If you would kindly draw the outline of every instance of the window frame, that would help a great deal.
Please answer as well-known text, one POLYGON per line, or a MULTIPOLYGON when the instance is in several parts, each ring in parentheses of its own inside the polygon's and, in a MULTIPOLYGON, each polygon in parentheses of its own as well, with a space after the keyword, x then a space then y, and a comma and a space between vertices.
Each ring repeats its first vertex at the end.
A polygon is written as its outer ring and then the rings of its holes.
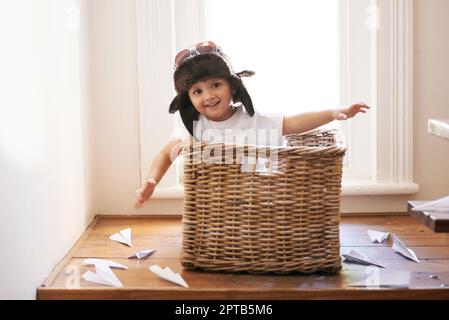
MULTIPOLYGON (((369 175, 357 180, 352 176, 343 178, 342 195, 412 194, 418 192, 418 185, 413 182, 413 0, 365 0, 368 6, 365 18, 367 22, 379 26, 371 34, 370 43, 374 45, 371 52, 370 66, 373 76, 370 87, 371 105, 370 116, 363 121, 345 121, 342 127, 350 150, 357 149, 362 145, 370 147, 369 175), (355 137, 360 137, 368 125, 371 129, 369 138, 362 142, 355 137)), ((137 37, 137 59, 139 98, 141 179, 144 179, 150 162, 166 142, 160 139, 161 136, 169 137, 178 120, 167 112, 170 103, 175 94, 172 82, 172 59, 177 49, 185 47, 204 38, 204 0, 136 0, 137 37)), ((162 181, 153 197, 158 198, 182 198, 182 187, 179 183, 180 166, 172 166, 162 181)), ((350 70, 351 66, 346 50, 348 49, 348 25, 343 18, 341 22, 343 70, 350 70)), ((349 152, 346 162, 349 169, 365 162, 359 155, 367 152, 363 151, 358 154, 349 152)), ((358 94, 342 85, 342 101, 347 102, 353 101, 358 94)), ((340 0, 342 12, 350 12, 354 0, 340 0)), ((341 72, 342 83, 349 84, 348 74, 341 72)))

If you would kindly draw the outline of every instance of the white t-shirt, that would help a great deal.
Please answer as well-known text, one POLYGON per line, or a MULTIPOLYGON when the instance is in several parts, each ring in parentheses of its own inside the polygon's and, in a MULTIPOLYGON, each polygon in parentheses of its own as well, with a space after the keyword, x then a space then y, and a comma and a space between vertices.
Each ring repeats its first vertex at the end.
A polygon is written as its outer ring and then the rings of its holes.
MULTIPOLYGON (((199 141, 211 143, 252 144, 261 145, 275 145, 279 146, 284 144, 282 136, 282 131, 284 114, 263 114, 256 112, 251 118, 242 105, 238 105, 235 112, 232 117, 224 121, 211 121, 200 113, 199 120, 194 122, 193 129, 194 137, 199 141)), ((184 140, 191 136, 181 121, 179 121, 180 127, 176 128, 170 137, 173 139, 184 140)))

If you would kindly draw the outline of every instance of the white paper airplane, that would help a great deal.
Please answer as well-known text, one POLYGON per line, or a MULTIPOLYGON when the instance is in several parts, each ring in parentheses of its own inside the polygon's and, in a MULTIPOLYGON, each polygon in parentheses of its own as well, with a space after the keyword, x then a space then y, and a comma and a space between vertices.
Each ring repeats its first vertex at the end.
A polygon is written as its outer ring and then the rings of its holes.
POLYGON ((155 252, 156 252, 156 249, 147 249, 149 250, 145 250, 137 252, 127 257, 128 259, 131 258, 143 259, 148 257, 155 252))
POLYGON ((183 287, 188 288, 189 286, 179 274, 174 272, 168 267, 164 269, 157 265, 153 265, 149 267, 149 270, 156 274, 157 275, 161 278, 179 285, 183 287))
POLYGON ((385 267, 377 262, 378 261, 373 260, 365 255, 354 250, 352 250, 347 254, 342 254, 342 255, 346 260, 358 263, 365 265, 370 265, 379 266, 377 267, 385 268, 385 267))
POLYGON ((428 211, 439 212, 448 213, 449 215, 449 196, 447 196, 442 198, 419 205, 411 209, 414 211, 428 211))
POLYGON ((375 243, 376 242, 381 243, 387 239, 389 235, 389 233, 387 232, 382 232, 371 230, 367 230, 367 232, 371 240, 371 242, 375 243))
POLYGON ((87 271, 81 276, 87 281, 104 285, 119 287, 123 287, 122 283, 120 281, 108 266, 104 264, 100 263, 101 264, 95 264, 95 273, 91 271, 87 271))
POLYGON ((110 239, 127 245, 130 247, 132 247, 131 240, 131 228, 127 228, 122 230, 121 231, 110 236, 110 239))
POLYGON ((112 268, 128 269, 129 268, 119 263, 109 260, 100 259, 92 258, 88 258, 83 261, 83 264, 92 265, 99 265, 106 266, 112 268))
POLYGON ((419 260, 413 250, 410 249, 406 247, 396 235, 392 234, 393 244, 392 249, 397 252, 409 259, 417 263, 419 263, 419 260))

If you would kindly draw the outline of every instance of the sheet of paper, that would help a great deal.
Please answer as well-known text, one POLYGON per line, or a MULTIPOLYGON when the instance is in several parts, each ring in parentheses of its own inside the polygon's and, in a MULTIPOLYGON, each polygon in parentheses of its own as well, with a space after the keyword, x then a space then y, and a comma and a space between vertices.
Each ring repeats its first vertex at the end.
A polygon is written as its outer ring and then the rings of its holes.
POLYGON ((123 285, 120 281, 108 266, 104 264, 95 264, 95 273, 91 271, 87 271, 81 276, 87 281, 104 285, 111 286, 119 287, 123 287, 123 285))
POLYGON ((374 242, 381 243, 387 239, 389 235, 389 233, 387 232, 381 232, 373 230, 367 230, 367 232, 371 240, 371 242, 376 243, 374 242))
POLYGON ((417 263, 419 263, 419 260, 414 251, 406 247, 402 242, 396 235, 392 234, 393 244, 392 249, 397 252, 409 259, 417 263))
POLYGON ((131 228, 126 228, 128 229, 124 229, 110 236, 110 239, 127 245, 130 247, 132 247, 131 240, 131 228))
POLYGON ((143 259, 148 257, 154 253, 155 251, 156 253, 156 249, 147 249, 149 250, 145 250, 137 252, 127 257, 128 258, 132 258, 143 259))
POLYGON ((385 267, 376 261, 370 258, 365 255, 354 250, 352 250, 347 254, 342 254, 343 257, 347 260, 352 262, 359 263, 365 265, 372 265, 377 266, 382 268, 386 268, 385 267))
POLYGON ((179 274, 174 272, 168 267, 167 267, 163 269, 159 266, 157 265, 153 265, 149 267, 149 270, 159 276, 159 277, 171 282, 179 285, 183 287, 188 288, 189 286, 179 274))
POLYGON ((428 211, 435 212, 448 213, 449 215, 449 196, 447 196, 442 198, 419 205, 411 209, 414 211, 428 211))
MULTIPOLYGON (((357 287, 380 288, 409 288, 410 284, 410 277, 411 275, 409 271, 400 271, 388 270, 382 271, 381 269, 373 270, 371 269, 366 271, 367 277, 363 280, 348 284, 349 287, 357 287)), ((372 266, 367 268, 373 268, 372 266)))
POLYGON ((88 258, 83 261, 83 264, 92 265, 98 265, 107 266, 111 268, 118 268, 123 269, 127 269, 129 268, 119 263, 109 260, 93 258, 88 258))

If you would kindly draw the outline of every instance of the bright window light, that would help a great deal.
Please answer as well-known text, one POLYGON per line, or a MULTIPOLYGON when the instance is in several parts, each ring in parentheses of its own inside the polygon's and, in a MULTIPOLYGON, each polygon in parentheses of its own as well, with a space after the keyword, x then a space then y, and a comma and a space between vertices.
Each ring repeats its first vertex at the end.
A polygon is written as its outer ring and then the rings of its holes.
POLYGON ((224 1, 204 0, 205 16, 205 39, 216 41, 230 58, 235 71, 252 70, 256 72, 256 76, 244 80, 257 110, 263 112, 281 112, 287 114, 338 107, 340 103, 339 89, 338 0, 279 0, 275 1, 257 0, 230 0, 224 1))

